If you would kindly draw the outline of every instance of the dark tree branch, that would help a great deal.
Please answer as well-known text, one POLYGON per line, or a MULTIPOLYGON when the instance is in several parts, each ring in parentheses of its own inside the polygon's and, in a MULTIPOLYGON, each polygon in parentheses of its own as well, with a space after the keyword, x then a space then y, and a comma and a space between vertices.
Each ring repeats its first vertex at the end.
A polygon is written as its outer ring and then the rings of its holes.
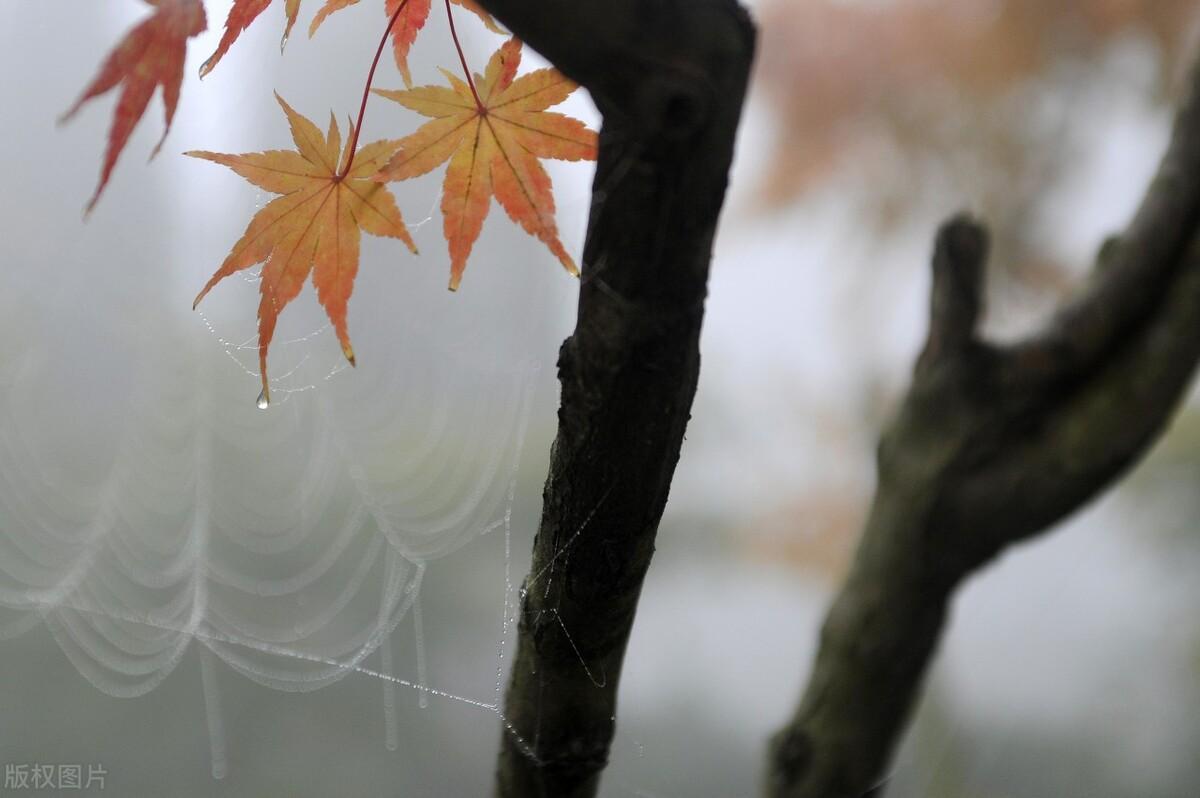
POLYGON ((878 793, 891 753, 902 732, 942 630, 949 602, 960 582, 1008 546, 1039 533, 1093 498, 1142 455, 1163 429, 1182 398, 1200 357, 1200 67, 1196 68, 1176 121, 1170 146, 1138 214, 1124 235, 1104 246, 1090 285, 1039 333, 1012 347, 991 346, 975 336, 986 234, 974 221, 959 217, 943 226, 936 244, 930 333, 906 398, 881 440, 878 455, 878 487, 855 561, 825 620, 814 670, 795 716, 772 740, 767 793, 792 798, 857 798, 878 793))
POLYGON ((503 736, 496 777, 500 796, 594 796, 614 732, 616 697, 623 656, 689 415, 699 372, 698 344, 714 233, 723 199, 754 48, 752 23, 734 0, 480 0, 503 24, 591 93, 604 117, 583 266, 576 329, 560 350, 561 407, 531 571, 523 586, 516 656, 503 710, 512 727, 503 736))

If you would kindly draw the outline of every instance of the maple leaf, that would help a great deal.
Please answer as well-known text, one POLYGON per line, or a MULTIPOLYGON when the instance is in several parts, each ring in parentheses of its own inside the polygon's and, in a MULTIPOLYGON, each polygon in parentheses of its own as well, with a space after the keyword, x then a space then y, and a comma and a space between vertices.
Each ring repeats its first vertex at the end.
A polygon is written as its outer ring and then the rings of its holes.
MULTIPOLYGON (((394 58, 406 85, 411 85, 411 76, 407 63, 407 55, 419 31, 428 19, 432 0, 409 0, 392 30, 394 58)), ((225 30, 217 49, 202 65, 200 73, 201 79, 210 73, 240 36, 272 2, 272 0, 235 0, 225 23, 225 30)), ((310 38, 330 14, 359 2, 359 0, 327 0, 309 25, 310 38)), ((472 0, 450 0, 456 4, 475 13, 492 32, 503 33, 492 17, 472 0)), ((281 47, 287 42, 298 16, 300 0, 285 0, 286 27, 281 42, 281 47)), ((385 11, 389 19, 399 8, 404 0, 386 0, 385 11)))
POLYGON ((60 119, 60 124, 69 121, 86 102, 124 84, 115 109, 99 183, 86 209, 90 214, 110 178, 117 161, 157 87, 162 86, 165 115, 165 131, 151 157, 159 152, 171 126, 179 98, 188 39, 206 30, 207 24, 204 8, 200 0, 144 0, 156 9, 152 15, 130 30, 102 64, 96 76, 76 102, 60 119))
MULTIPOLYGON (((431 8, 431 0, 409 0, 392 27, 392 37, 394 58, 406 86, 412 86, 411 75, 407 62, 407 56, 418 33, 427 21, 431 8)), ((310 25, 309 33, 311 37, 329 15, 344 8, 357 4, 360 0, 326 0, 325 5, 320 9, 310 25)), ((476 14, 492 32, 503 33, 490 15, 471 0, 450 0, 455 4, 476 14)), ((385 13, 389 19, 397 12, 404 0, 386 0, 385 13)))
POLYGON ((554 68, 540 69, 515 79, 520 60, 520 42, 514 38, 504 43, 490 59, 484 74, 470 84, 443 70, 452 87, 426 86, 401 91, 375 90, 378 94, 434 119, 398 142, 399 148, 379 174, 379 180, 401 180, 425 174, 449 159, 443 186, 442 211, 451 260, 450 290, 458 288, 471 248, 480 233, 493 194, 511 218, 532 235, 543 241, 572 275, 579 271, 559 240, 554 218, 555 208, 550 179, 538 159, 595 160, 597 136, 580 121, 545 109, 564 101, 577 86, 554 68))
MULTIPOLYGON (((216 50, 201 66, 199 77, 203 78, 211 72, 240 36, 270 4, 273 0, 234 0, 224 26, 224 32, 216 50)), ((281 49, 286 44, 299 12, 300 0, 285 0, 286 27, 281 40, 281 49)))
POLYGON ((351 126, 348 145, 342 149, 340 131, 331 113, 328 135, 276 95, 289 123, 296 150, 279 150, 238 155, 193 151, 185 154, 223 164, 256 186, 280 195, 258 211, 228 256, 194 300, 194 308, 215 285, 229 275, 265 262, 261 275, 258 335, 264 403, 269 401, 266 358, 280 311, 297 296, 310 272, 319 300, 329 317, 345 355, 353 366, 355 359, 347 331, 347 306, 358 268, 360 231, 402 240, 415 255, 416 250, 391 193, 373 177, 399 145, 396 141, 378 141, 355 150, 355 137, 351 126))

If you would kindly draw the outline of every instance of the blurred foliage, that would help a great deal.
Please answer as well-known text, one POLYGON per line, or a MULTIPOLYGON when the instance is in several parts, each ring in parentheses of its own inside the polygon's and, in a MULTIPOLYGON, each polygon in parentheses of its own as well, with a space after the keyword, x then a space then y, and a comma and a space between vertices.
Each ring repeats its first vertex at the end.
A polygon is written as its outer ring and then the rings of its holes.
POLYGON ((781 207, 834 177, 854 176, 860 183, 855 193, 869 219, 883 231, 907 220, 927 203, 943 204, 948 197, 986 216, 995 234, 995 287, 1012 295, 1013 306, 1063 297, 1073 284, 1071 264, 1059 263, 1041 235, 1049 191, 1076 166, 1079 130, 1098 123, 1094 111, 1121 90, 1168 102, 1197 38, 1200 4, 1187 0, 768 0, 760 12, 763 41, 758 80, 775 120, 773 152, 761 181, 759 200, 767 207, 781 207), (1123 48, 1151 66, 1117 58, 1123 48))
MULTIPOLYGON (((930 154, 950 157, 955 149, 986 149, 996 170, 1010 171, 1035 154, 1026 148, 1030 114, 996 116, 987 112, 1033 82, 1050 80, 1062 66, 1094 67, 1116 41, 1136 36, 1160 55, 1156 90, 1163 99, 1195 37, 1200 7, 1194 0, 912 0, 837 2, 828 0, 769 0, 761 15, 763 43, 759 77, 779 117, 777 160, 764 189, 769 200, 782 203, 827 175, 848 155, 860 155, 865 142, 856 132, 867 126, 887 136, 892 147, 914 160, 930 154)), ((1111 76, 1091 73, 1103 81, 1111 76)))
MULTIPOLYGON (((1016 328, 1040 316, 1073 290, 1086 263, 1063 263, 1053 219, 1062 219, 1062 202, 1076 200, 1071 179, 1096 167, 1080 150, 1080 142, 1110 122, 1114 104, 1167 111, 1191 59, 1200 49, 1200 3, 1192 0, 764 0, 758 11, 762 43, 757 80, 771 124, 773 151, 759 180, 760 206, 784 212, 807 193, 832 185, 851 195, 869 236, 873 234, 882 257, 869 264, 842 263, 860 274, 852 320, 887 288, 881 268, 924 268, 885 257, 890 237, 912 222, 965 206, 984 217, 994 233, 988 292, 1005 325, 1016 328)), ((863 467, 864 484, 829 482, 754 519, 747 525, 759 532, 756 555, 792 562, 824 579, 838 579, 850 555, 870 489, 868 461, 863 467)), ((1200 513, 1200 491, 1178 489, 1200 480, 1200 413, 1184 414, 1152 463, 1153 476, 1136 490, 1157 497, 1145 483, 1159 479, 1158 491, 1170 491, 1176 530, 1200 513)), ((822 427, 877 429, 902 385, 874 372, 864 375, 862 402, 826 407, 806 416, 822 427)), ((830 442, 829 451, 870 453, 871 439, 830 442)), ((1121 205, 1140 197, 1142 185, 1130 185, 1121 205)))
POLYGON ((867 485, 844 481, 826 480, 788 498, 778 506, 763 513, 752 516, 743 529, 734 530, 734 538, 745 542, 746 556, 765 563, 786 562, 814 580, 827 585, 835 585, 843 578, 849 566, 870 499, 867 485))

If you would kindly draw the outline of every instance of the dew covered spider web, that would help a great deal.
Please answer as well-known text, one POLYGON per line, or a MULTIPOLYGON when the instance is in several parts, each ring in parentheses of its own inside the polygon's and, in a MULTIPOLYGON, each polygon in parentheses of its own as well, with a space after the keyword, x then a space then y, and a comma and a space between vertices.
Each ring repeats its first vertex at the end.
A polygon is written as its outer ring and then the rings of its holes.
MULTIPOLYGON (((43 623, 80 674, 106 694, 131 697, 148 693, 170 674, 190 647, 199 646, 214 775, 225 775, 220 700, 212 670, 221 662, 253 681, 280 690, 311 691, 358 672, 383 684, 388 746, 396 747, 395 689, 406 688, 498 713, 497 696, 466 697, 429 686, 424 664, 420 594, 427 564, 488 533, 510 535, 511 504, 527 426, 536 363, 492 361, 439 345, 423 351, 415 328, 404 342, 370 346, 387 368, 345 371, 332 364, 333 338, 322 327, 284 341, 272 357, 280 400, 264 413, 252 401, 253 378, 239 367, 247 347, 229 343, 210 316, 172 331, 163 319, 110 335, 91 325, 89 340, 46 328, 43 346, 5 352, 0 394, 0 640, 16 637, 43 623), (392 666, 393 630, 408 615, 415 627, 416 673, 401 675, 392 666), (62 363, 87 364, 64 373, 62 363)), ((506 573, 502 597, 501 657, 511 613, 512 583, 506 573)))
MULTIPOLYGON (((272 406, 257 408, 256 274, 246 273, 223 282, 194 313, 190 301, 266 196, 211 165, 165 154, 198 146, 238 152, 284 145, 288 133, 265 88, 244 86, 235 52, 224 75, 189 84, 164 156, 149 170, 131 156, 88 225, 73 224, 95 174, 95 159, 111 110, 97 108, 74 126, 58 194, 0 200, 5 217, 29 219, 27 227, 0 230, 6 263, 0 274, 0 653, 43 628, 77 672, 106 695, 129 698, 151 695, 175 672, 200 684, 212 775, 237 777, 236 758, 229 756, 231 674, 278 691, 311 692, 351 677, 377 682, 385 748, 400 747, 400 696, 421 704, 452 702, 501 728, 504 663, 514 632, 513 511, 520 491, 534 503, 541 481, 520 482, 532 426, 544 440, 553 414, 533 411, 536 395, 549 406, 547 368, 570 317, 575 285, 539 246, 493 211, 458 296, 444 290, 448 273, 435 178, 395 191, 423 257, 415 258, 394 243, 366 237, 349 319, 359 367, 349 368, 310 288, 284 313, 270 356, 272 406), (465 688, 427 666, 425 590, 432 566, 484 539, 501 539, 487 614, 494 644, 465 688), (214 123, 228 113, 254 124, 214 123)), ((587 205, 586 170, 560 191, 560 226, 575 252, 587 205)), ((318 118, 344 89, 286 86, 289 101, 318 118)), ((35 96, 10 98, 52 119, 53 100, 78 89, 66 79, 35 96)), ((136 7, 124 18, 95 20, 98 52, 138 17, 136 7)), ((129 148, 147 152, 159 133, 152 109, 129 148)), ((23 12, 36 33, 68 18, 61 10, 23 12)), ((400 118, 374 108, 379 118, 367 136, 394 134, 400 118)), ((39 169, 5 159, 17 184, 32 184, 39 169)), ((92 51, 67 71, 78 82, 86 78, 92 51)), ((202 54, 208 39, 189 50, 189 72, 202 54)), ((214 1, 209 20, 225 13, 214 1)))

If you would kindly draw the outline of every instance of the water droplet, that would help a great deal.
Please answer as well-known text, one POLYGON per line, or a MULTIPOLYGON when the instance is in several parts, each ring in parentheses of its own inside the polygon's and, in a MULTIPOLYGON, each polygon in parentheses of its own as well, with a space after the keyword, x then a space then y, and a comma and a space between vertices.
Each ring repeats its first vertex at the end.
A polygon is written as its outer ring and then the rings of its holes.
POLYGON ((211 57, 202 63, 199 69, 199 77, 202 81, 211 70, 213 65, 213 58, 211 57))
POLYGON ((256 405, 259 410, 267 410, 270 404, 265 388, 259 395, 256 402, 256 405))
POLYGON ((282 56, 289 39, 290 33, 290 29, 282 35, 280 42, 280 51, 282 56))

